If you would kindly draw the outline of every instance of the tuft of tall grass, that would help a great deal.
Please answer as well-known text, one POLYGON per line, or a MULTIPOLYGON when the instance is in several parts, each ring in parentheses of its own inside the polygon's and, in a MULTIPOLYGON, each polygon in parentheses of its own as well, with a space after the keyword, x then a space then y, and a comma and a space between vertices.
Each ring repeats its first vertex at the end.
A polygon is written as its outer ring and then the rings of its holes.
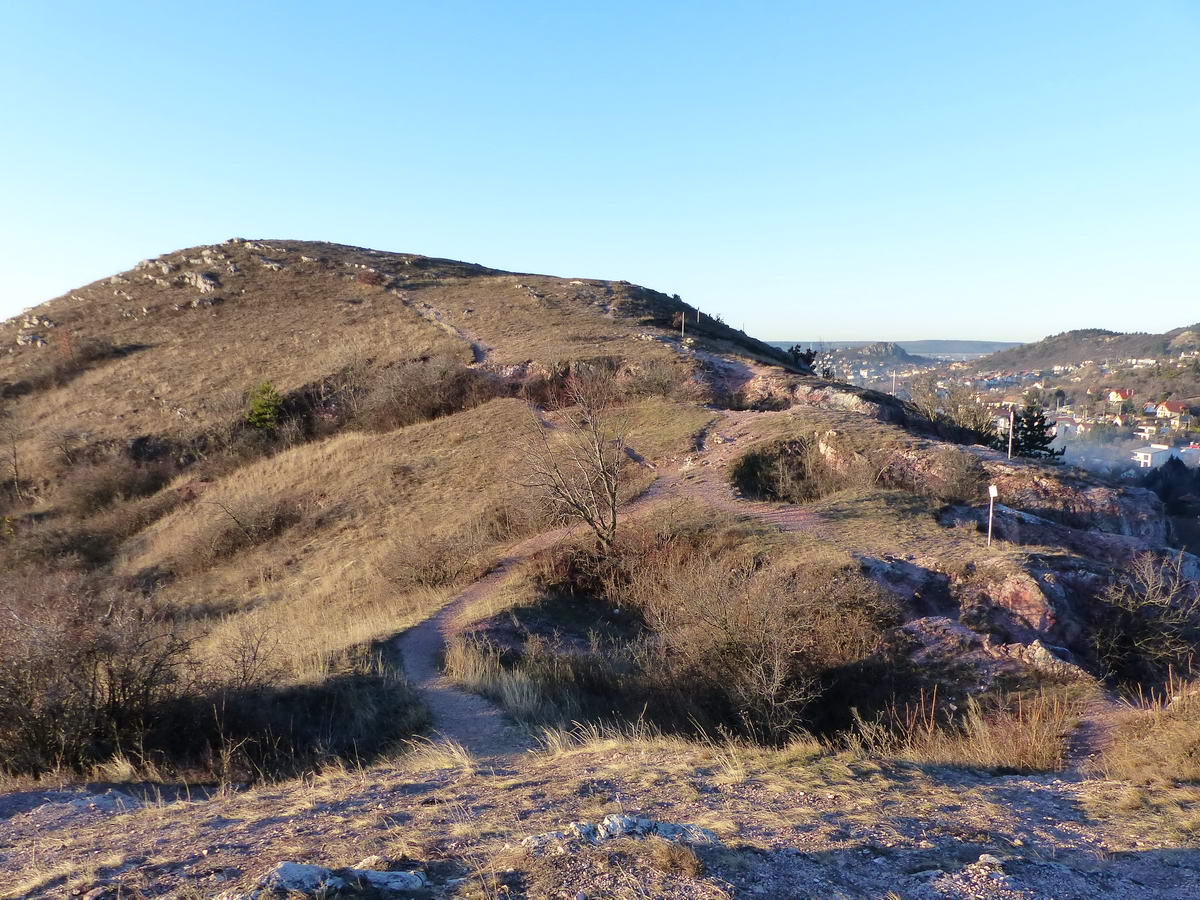
POLYGON ((1171 677, 1162 691, 1152 694, 1139 692, 1129 699, 1114 725, 1111 741, 1092 763, 1092 771, 1106 778, 1144 784, 1200 783, 1200 681, 1186 681, 1171 677))
POLYGON ((948 721, 939 709, 936 694, 923 695, 918 703, 892 709, 889 715, 869 722, 856 715, 855 726, 836 741, 861 756, 898 760, 923 765, 948 766, 1006 772, 1038 772, 1062 770, 1065 762, 1066 738, 1079 717, 1080 701, 1060 691, 1042 689, 1029 694, 1010 694, 984 700, 970 697, 961 716, 948 721))

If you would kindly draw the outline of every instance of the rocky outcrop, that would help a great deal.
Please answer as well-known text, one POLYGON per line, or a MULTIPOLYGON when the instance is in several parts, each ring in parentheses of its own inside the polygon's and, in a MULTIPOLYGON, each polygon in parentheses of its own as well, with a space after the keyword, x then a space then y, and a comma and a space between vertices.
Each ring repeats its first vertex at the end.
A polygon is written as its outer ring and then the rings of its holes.
POLYGON ((220 287, 220 282, 217 276, 211 273, 190 271, 182 274, 180 277, 183 283, 192 287, 204 294, 211 293, 220 287))
POLYGON ((1026 460, 1008 460, 996 451, 970 448, 981 460, 989 482, 997 485, 1000 499, 1008 506, 1070 527, 1138 538, 1154 546, 1163 546, 1169 539, 1169 525, 1160 499, 1148 489, 1108 484, 1081 470, 1066 466, 1051 466, 1026 460))
POLYGON ((1061 680, 1090 680, 1091 676, 1077 664, 1074 655, 1066 648, 1049 644, 1037 639, 1027 643, 997 641, 947 617, 925 617, 908 622, 896 629, 889 639, 889 646, 934 681, 944 680, 954 685, 967 687, 971 692, 988 690, 998 683, 1024 679, 1032 675, 1050 676, 1061 680))
POLYGON ((1109 583, 1114 573, 1111 566, 1067 554, 1032 554, 1018 564, 999 557, 994 563, 951 577, 951 587, 959 603, 961 621, 976 630, 1009 642, 1030 643, 1037 639, 1067 647, 1079 654, 1088 655, 1086 610, 1089 604, 1109 583))
MULTIPOLYGON (((1137 555, 1150 551, 1164 552, 1162 547, 1145 538, 1073 528, 997 503, 995 507, 993 531, 995 539, 1014 544, 1061 548, 1086 558, 1116 567, 1127 566, 1137 555)), ((974 526, 979 531, 986 530, 988 515, 986 508, 958 506, 946 509, 938 519, 946 527, 974 526)), ((1184 552, 1171 550, 1172 555, 1180 558, 1184 574, 1187 578, 1200 579, 1200 557, 1184 552)))
POLYGON ((385 871, 360 867, 336 869, 293 862, 281 862, 260 880, 258 888, 248 893, 227 892, 219 896, 223 900, 263 900, 274 897, 300 897, 327 898, 344 896, 400 897, 425 889, 430 884, 424 873, 418 870, 398 871, 385 871))
POLYGON ((853 412, 886 422, 901 423, 908 421, 908 414, 903 403, 892 396, 867 389, 829 381, 813 376, 798 375, 778 370, 759 372, 742 387, 743 401, 749 405, 773 406, 778 404, 809 406, 815 408, 853 412))
POLYGON ((668 840, 705 845, 719 845, 719 839, 712 831, 695 825, 660 822, 644 817, 616 814, 610 814, 598 823, 573 823, 563 830, 528 836, 519 843, 533 855, 560 854, 568 852, 572 846, 595 844, 621 837, 644 837, 655 836, 668 840))

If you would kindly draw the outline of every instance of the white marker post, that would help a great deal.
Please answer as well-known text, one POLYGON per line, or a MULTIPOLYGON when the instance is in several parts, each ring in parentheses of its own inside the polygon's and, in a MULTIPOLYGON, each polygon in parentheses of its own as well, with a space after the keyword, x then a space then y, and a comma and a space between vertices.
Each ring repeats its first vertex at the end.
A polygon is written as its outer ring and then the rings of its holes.
POLYGON ((992 536, 994 509, 995 501, 998 495, 997 485, 991 484, 988 489, 989 495, 989 512, 988 525, 987 546, 990 547, 992 543, 992 536))

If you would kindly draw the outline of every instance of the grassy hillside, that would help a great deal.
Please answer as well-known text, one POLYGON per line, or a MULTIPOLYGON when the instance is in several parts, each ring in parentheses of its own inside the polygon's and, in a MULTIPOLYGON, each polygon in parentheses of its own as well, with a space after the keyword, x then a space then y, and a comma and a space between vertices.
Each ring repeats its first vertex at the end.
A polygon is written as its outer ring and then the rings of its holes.
MULTIPOLYGON (((688 311, 687 334, 704 346, 786 365, 786 355, 706 315, 699 318, 678 299, 627 283, 506 273, 465 263, 316 242, 232 240, 219 245, 182 250, 140 263, 133 269, 75 290, 0 325, 0 345, 10 348, 0 359, 0 392, 25 437, 73 432, 92 445, 149 434, 184 443, 236 419, 249 389, 267 378, 285 395, 316 388, 339 373, 381 370, 407 360, 437 357, 468 363, 478 361, 495 372, 550 372, 571 361, 606 358, 628 366, 668 364, 679 355, 659 340, 674 335, 673 317, 688 311)), ((25 456, 34 461, 39 454, 29 445, 25 456)))

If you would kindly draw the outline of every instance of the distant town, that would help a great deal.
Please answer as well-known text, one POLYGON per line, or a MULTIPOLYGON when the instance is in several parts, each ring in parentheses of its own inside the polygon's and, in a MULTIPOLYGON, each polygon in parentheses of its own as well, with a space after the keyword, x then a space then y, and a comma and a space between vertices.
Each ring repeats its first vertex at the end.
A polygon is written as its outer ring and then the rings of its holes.
POLYGON ((1042 410, 1050 432, 1070 463, 1115 476, 1137 477, 1140 470, 1158 468, 1174 457, 1193 467, 1200 465, 1200 346, 1157 355, 1090 359, 1017 369, 1001 364, 1006 353, 992 350, 1019 346, 977 342, 982 350, 971 353, 970 341, 893 343, 848 342, 834 346, 811 344, 804 348, 814 354, 813 366, 817 374, 910 399, 909 388, 917 381, 933 381, 939 390, 948 391, 951 385, 970 388, 979 404, 993 411, 997 434, 1006 435, 1014 412, 1032 405, 1042 410), (915 354, 906 348, 937 343, 953 345, 956 352, 915 354))

